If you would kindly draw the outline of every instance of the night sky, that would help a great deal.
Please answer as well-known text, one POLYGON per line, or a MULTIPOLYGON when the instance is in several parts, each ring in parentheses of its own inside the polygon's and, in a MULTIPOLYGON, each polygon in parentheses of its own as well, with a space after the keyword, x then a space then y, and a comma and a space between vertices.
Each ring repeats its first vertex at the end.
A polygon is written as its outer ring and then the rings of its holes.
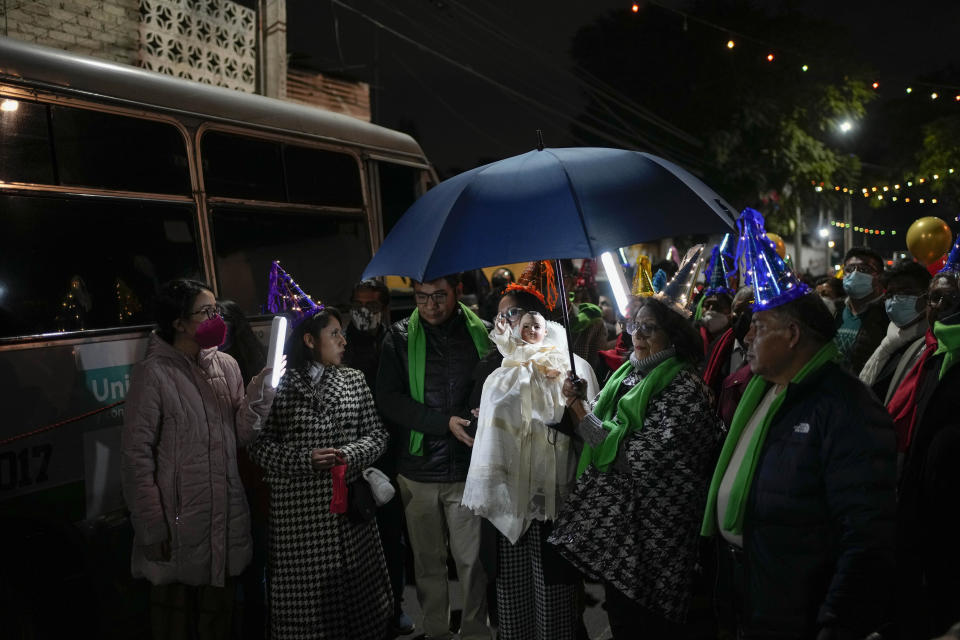
MULTIPOLYGON (((484 163, 531 150, 536 144, 535 130, 543 129, 546 147, 576 146, 581 143, 570 133, 571 120, 585 106, 584 87, 572 72, 571 39, 580 27, 616 9, 631 20, 630 3, 619 0, 383 0, 288 0, 288 46, 292 65, 371 83, 374 122, 415 135, 443 178, 484 163), (468 67, 488 79, 480 79, 462 67, 468 67)), ((846 37, 849 55, 864 68, 871 69, 882 86, 866 117, 844 144, 868 166, 879 159, 870 157, 896 123, 879 116, 887 102, 904 99, 903 87, 936 73, 960 85, 960 52, 957 48, 960 2, 949 0, 918 0, 909 3, 861 0, 784 0, 761 3, 765 7, 792 6, 810 15, 838 25, 846 37)), ((862 203, 855 205, 855 223, 896 226, 903 231, 916 215, 896 207, 868 211, 862 203)), ((676 9, 696 14, 695 4, 681 0, 647 0, 640 3, 640 12, 676 9)), ((957 231, 956 212, 941 206, 923 213, 947 219, 957 231)), ((657 60, 624 60, 623 64, 657 64, 657 60)), ((764 40, 766 34, 746 34, 764 40)), ((725 55, 721 44, 716 55, 725 55)))
MULTIPOLYGON (((612 10, 629 8, 631 3, 618 0, 344 0, 355 12, 336 3, 288 0, 288 47, 294 64, 374 83, 375 122, 413 132, 441 173, 473 167, 479 162, 524 152, 535 146, 535 129, 543 129, 547 147, 577 144, 568 132, 569 119, 583 107, 582 89, 570 72, 573 63, 568 54, 571 39, 579 27, 612 10), (404 36, 503 85, 499 88, 369 22, 360 12, 404 36), (514 96, 504 86, 548 107, 544 108, 514 96)), ((903 83, 960 61, 957 48, 960 2, 923 0, 908 3, 860 0, 808 0, 790 3, 806 12, 843 26, 849 34, 852 52, 885 83, 903 83)), ((690 3, 673 0, 656 4, 687 10, 690 3)), ((661 11, 659 7, 645 4, 642 11, 661 11)), ((623 61, 627 64, 653 64, 657 61, 623 61)))

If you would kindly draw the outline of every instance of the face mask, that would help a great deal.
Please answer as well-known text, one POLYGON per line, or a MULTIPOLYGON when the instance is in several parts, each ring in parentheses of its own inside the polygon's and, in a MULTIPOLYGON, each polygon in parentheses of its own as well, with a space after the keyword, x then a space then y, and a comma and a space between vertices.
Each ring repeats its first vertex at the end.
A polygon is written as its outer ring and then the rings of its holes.
POLYGON ((864 298, 872 292, 874 288, 874 277, 865 273, 857 271, 844 275, 843 282, 843 288, 848 295, 855 300, 864 298))
POLYGON ((359 307, 351 310, 351 319, 352 323, 358 330, 363 332, 370 331, 375 327, 379 326, 381 317, 381 312, 375 313, 364 307, 359 307))
POLYGON ((732 326, 736 339, 742 344, 749 330, 752 317, 752 313, 748 310, 738 314, 733 322, 732 326))
POLYGON ((830 298, 820 297, 832 315, 836 314, 838 308, 839 302, 837 299, 830 298))
POLYGON ((722 330, 725 329, 729 321, 728 316, 720 313, 709 311, 702 316, 701 323, 710 333, 717 333, 722 330))
POLYGON ((200 347, 204 349, 220 346, 225 341, 227 330, 227 325, 221 316, 217 315, 205 320, 198 325, 194 338, 200 347))
POLYGON ((920 314, 916 309, 916 304, 919 296, 907 295, 893 295, 885 301, 885 309, 890 320, 898 327, 902 328, 908 325, 918 318, 920 314))

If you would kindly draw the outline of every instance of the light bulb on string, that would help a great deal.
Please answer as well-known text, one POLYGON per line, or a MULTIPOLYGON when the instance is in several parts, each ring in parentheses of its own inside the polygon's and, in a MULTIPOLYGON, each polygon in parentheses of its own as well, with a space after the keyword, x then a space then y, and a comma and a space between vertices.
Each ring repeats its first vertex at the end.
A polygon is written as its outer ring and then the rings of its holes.
POLYGON ((872 84, 872 88, 875 90, 879 88, 879 83, 875 81, 872 84))
POLYGON ((639 11, 639 6, 637 3, 633 3, 631 9, 633 13, 638 13, 639 11))
POLYGON ((736 46, 735 42, 733 39, 729 39, 726 44, 726 47, 731 50, 736 46))
POLYGON ((939 96, 938 93, 934 92, 932 94, 931 92, 930 98, 934 100, 938 99, 939 96))
POLYGON ((766 57, 766 60, 769 62, 773 62, 775 59, 775 57, 773 53, 768 53, 766 57))
POLYGON ((912 89, 911 87, 907 87, 906 89, 906 93, 908 94, 912 93, 912 89))
POLYGON ((809 70, 809 66, 805 64, 801 67, 802 72, 806 72, 809 70))

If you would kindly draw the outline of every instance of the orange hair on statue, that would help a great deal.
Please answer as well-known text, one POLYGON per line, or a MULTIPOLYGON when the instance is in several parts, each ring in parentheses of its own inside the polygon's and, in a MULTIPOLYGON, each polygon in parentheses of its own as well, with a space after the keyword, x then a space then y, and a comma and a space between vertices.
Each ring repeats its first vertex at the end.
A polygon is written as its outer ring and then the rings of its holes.
POLYGON ((510 283, 504 291, 524 291, 535 296, 551 311, 555 310, 558 294, 555 273, 550 260, 532 261, 520 276, 517 283, 510 283), (542 292, 546 290, 546 296, 542 292))

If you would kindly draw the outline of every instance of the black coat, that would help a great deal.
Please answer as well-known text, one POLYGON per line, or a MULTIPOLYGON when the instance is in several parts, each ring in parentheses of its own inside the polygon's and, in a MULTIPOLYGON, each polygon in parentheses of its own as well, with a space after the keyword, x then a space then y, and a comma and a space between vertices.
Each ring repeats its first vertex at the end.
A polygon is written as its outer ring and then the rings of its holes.
POLYGON ((384 339, 377 378, 376 399, 378 407, 397 441, 397 472, 414 481, 425 482, 460 482, 466 479, 470 461, 470 448, 455 438, 448 428, 451 415, 471 419, 469 397, 473 387, 473 371, 480 359, 461 310, 457 309, 447 322, 439 326, 422 323, 426 338, 426 355, 423 404, 410 396, 407 347, 408 337, 408 318, 393 324, 384 339), (408 445, 411 429, 424 433, 422 457, 411 454, 408 445))
POLYGON ((831 362, 799 384, 789 384, 782 404, 766 436, 750 492, 744 522, 746 629, 760 638, 814 639, 820 627, 831 625, 865 635, 880 627, 887 618, 892 589, 895 528, 895 445, 891 418, 872 394, 860 381, 831 362))
POLYGON ((927 639, 942 634, 960 618, 960 545, 957 541, 960 534, 960 510, 956 501, 960 493, 960 366, 951 367, 942 380, 938 379, 943 356, 932 356, 925 362, 918 392, 918 414, 911 443, 906 455, 899 487, 898 526, 899 613, 902 640, 927 639))

